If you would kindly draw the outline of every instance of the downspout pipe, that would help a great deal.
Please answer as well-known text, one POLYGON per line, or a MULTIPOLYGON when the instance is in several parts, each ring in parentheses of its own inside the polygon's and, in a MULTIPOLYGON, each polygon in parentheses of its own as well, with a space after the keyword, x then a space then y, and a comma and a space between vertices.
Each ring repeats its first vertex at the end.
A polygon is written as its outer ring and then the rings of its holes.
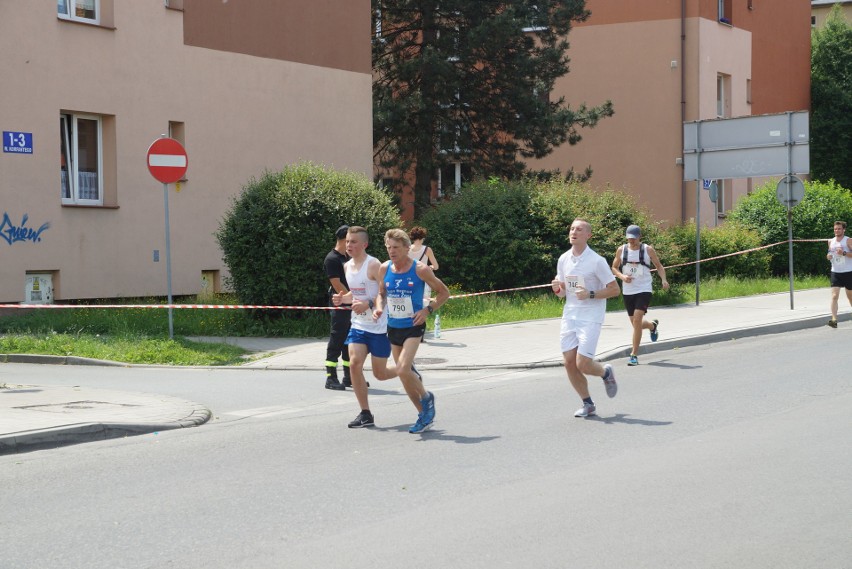
MULTIPOLYGON (((680 147, 682 152, 684 145, 683 123, 686 121, 686 85, 685 66, 686 44, 686 0, 681 0, 681 34, 680 57, 681 107, 681 113, 680 136, 681 143, 680 147)), ((686 187, 681 176, 680 175, 681 193, 681 218, 682 222, 686 222, 686 187)), ((696 224, 700 221, 696 219, 696 224)), ((686 167, 682 164, 681 168, 686 167)), ((683 153, 681 158, 683 162, 683 153)))

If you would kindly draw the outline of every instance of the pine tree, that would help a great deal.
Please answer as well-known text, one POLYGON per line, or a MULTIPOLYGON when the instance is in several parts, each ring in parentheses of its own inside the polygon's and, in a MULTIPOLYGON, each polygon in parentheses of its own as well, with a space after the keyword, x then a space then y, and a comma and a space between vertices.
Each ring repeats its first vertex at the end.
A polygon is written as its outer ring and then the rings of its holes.
POLYGON ((567 36, 574 22, 584 21, 589 15, 584 0, 526 0, 503 1, 479 0, 372 0, 375 30, 373 53, 374 152, 380 166, 413 175, 415 182, 415 216, 419 216, 429 204, 432 184, 438 168, 452 162, 469 163, 477 175, 513 178, 526 171, 523 159, 544 157, 563 142, 575 144, 581 140, 580 127, 593 127, 601 118, 613 115, 611 101, 596 107, 569 108, 563 97, 555 100, 548 98, 556 80, 569 72, 567 36))
POLYGON ((811 160, 811 174, 814 179, 824 181, 832 179, 845 188, 852 189, 852 24, 845 19, 839 5, 835 5, 821 30, 814 30, 812 35, 811 80, 811 160))

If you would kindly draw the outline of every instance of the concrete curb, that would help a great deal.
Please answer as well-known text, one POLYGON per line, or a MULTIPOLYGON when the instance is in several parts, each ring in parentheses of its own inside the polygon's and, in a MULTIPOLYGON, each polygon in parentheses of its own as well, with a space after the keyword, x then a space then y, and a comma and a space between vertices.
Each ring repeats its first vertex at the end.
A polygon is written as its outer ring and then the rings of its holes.
POLYGON ((0 354, 0 362, 5 363, 49 364, 52 365, 87 365, 100 366, 127 367, 129 364, 107 360, 101 360, 97 359, 72 356, 66 356, 31 354, 0 354))
POLYGON ((134 436, 181 428, 200 426, 212 418, 212 412, 204 406, 193 404, 193 408, 189 415, 180 420, 163 423, 101 422, 83 423, 11 434, 0 437, 0 455, 24 453, 37 450, 56 448, 82 443, 134 436))

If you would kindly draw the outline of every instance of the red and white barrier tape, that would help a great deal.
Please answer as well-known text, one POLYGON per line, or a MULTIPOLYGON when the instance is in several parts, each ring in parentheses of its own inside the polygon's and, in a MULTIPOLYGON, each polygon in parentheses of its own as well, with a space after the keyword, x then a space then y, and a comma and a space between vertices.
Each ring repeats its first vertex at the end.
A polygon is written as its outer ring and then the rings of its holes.
MULTIPOLYGON (((748 253, 773 247, 779 245, 788 243, 788 241, 784 241, 778 242, 745 250, 727 254, 701 259, 702 263, 709 261, 748 253)), ((697 264, 699 261, 692 261, 664 267, 666 269, 692 265, 697 264)), ((794 239, 793 242, 817 242, 828 241, 824 239, 794 239)), ((656 269, 652 269, 652 271, 656 271, 656 269)))
MULTIPOLYGON (((153 309, 253 309, 296 310, 318 310, 322 311, 335 310, 350 310, 350 307, 329 307, 282 305, 224 305, 202 304, 116 304, 94 305, 42 304, 0 304, 0 309, 6 308, 15 309, 71 309, 130 308, 153 309)), ((455 295, 451 295, 448 300, 465 298, 507 292, 512 292, 550 287, 551 283, 529 286, 455 295)), ((714 260, 748 253, 788 243, 788 240, 757 247, 742 251, 701 259, 702 263, 714 260)), ((697 260, 684 263, 663 267, 667 269, 697 264, 697 260)), ((827 242, 827 239, 794 239, 793 242, 827 242)))
POLYGON ((539 288, 549 287, 552 285, 550 283, 542 285, 535 285, 523 287, 503 289, 475 293, 471 293, 455 295, 451 295, 448 300, 470 297, 499 293, 504 292, 512 292, 517 291, 534 289, 539 288))
POLYGON ((99 308, 130 308, 153 309, 173 308, 174 309, 280 309, 303 310, 350 310, 350 307, 327 307, 305 306, 261 305, 223 305, 201 304, 159 304, 155 305, 139 304, 120 304, 84 305, 41 304, 0 304, 0 308, 29 308, 52 309, 76 309, 99 308))

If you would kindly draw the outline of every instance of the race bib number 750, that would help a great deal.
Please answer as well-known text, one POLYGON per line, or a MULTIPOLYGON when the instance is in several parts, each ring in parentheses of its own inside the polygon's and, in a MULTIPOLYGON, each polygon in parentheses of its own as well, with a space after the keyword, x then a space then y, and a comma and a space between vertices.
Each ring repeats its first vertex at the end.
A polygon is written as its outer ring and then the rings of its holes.
POLYGON ((411 297, 390 297, 387 299, 388 305, 388 316, 391 318, 401 319, 414 317, 414 311, 411 297))

